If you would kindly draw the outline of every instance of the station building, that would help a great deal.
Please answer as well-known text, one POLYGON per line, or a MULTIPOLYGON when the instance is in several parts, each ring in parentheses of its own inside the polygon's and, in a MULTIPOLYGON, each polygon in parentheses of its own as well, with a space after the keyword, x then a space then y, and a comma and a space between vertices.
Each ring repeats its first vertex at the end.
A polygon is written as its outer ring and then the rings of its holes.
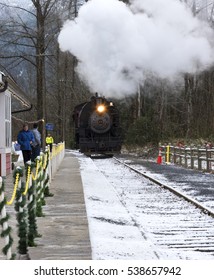
POLYGON ((12 119, 11 102, 14 97, 20 104, 20 109, 13 113, 29 110, 32 106, 26 99, 24 93, 18 85, 10 76, 6 76, 3 72, 0 72, 0 176, 4 177, 11 173, 11 169, 12 165, 11 161, 12 141, 12 127, 11 117, 12 119))

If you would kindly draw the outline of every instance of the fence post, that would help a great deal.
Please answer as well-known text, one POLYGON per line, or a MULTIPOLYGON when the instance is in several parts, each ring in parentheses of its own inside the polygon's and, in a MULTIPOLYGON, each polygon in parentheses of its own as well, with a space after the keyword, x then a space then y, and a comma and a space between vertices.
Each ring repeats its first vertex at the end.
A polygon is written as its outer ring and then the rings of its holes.
POLYGON ((191 169, 194 169, 194 160, 193 153, 193 149, 191 146, 190 151, 191 165, 191 169))
POLYGON ((206 146, 206 161, 207 171, 209 172, 211 169, 211 163, 210 159, 211 157, 211 153, 206 146))
MULTIPOLYGON (((43 186, 42 182, 43 176, 43 167, 40 159, 39 165, 38 178, 36 180, 36 211, 36 215, 37 217, 41 217, 44 216, 42 209, 42 207, 44 204, 43 186)), ((41 156, 40 157, 41 159, 41 156)))
POLYGON ((201 152, 199 146, 197 152, 198 150, 198 170, 201 170, 202 169, 201 158, 200 159, 201 155, 201 152))
POLYGON ((185 162, 184 165, 186 169, 188 167, 187 158, 187 149, 185 145, 184 150, 184 156, 185 162))
POLYGON ((176 148, 177 147, 173 146, 173 163, 176 164, 176 148))
POLYGON ((13 242, 13 240, 10 233, 11 233, 11 227, 8 226, 8 221, 9 217, 7 213, 6 212, 6 206, 5 208, 6 203, 6 199, 4 195, 4 183, 2 179, 2 177, 0 177, 0 225, 2 226, 2 230, 1 237, 3 237, 5 240, 5 246, 2 250, 7 260, 14 259, 15 255, 12 255, 11 249, 13 242))
MULTIPOLYGON (((18 242, 18 259, 26 260, 30 258, 28 254, 28 243, 27 239, 28 235, 27 216, 26 203, 26 195, 24 195, 25 186, 25 182, 21 181, 21 178, 19 181, 19 187, 17 191, 15 207, 15 209, 17 212, 18 232, 19 241, 18 242)), ((15 172, 20 172, 20 175, 22 178, 23 174, 23 170, 20 169, 15 172)))
POLYGON ((49 173, 51 169, 50 168, 50 154, 49 149, 46 149, 45 153, 46 159, 46 163, 44 167, 43 165, 44 173, 44 193, 45 197, 53 196, 53 195, 50 191, 49 187, 51 178, 51 174, 49 173))
POLYGON ((169 164, 170 162, 170 147, 168 144, 166 152, 166 163, 169 164))
POLYGON ((28 203, 27 207, 28 211, 28 220, 29 224, 28 229, 28 246, 32 247, 35 246, 36 246, 36 243, 34 241, 35 238, 40 236, 38 233, 37 229, 36 212, 36 198, 35 181, 33 178, 32 171, 34 167, 35 169, 35 163, 31 163, 31 172, 29 184, 28 195, 28 203))

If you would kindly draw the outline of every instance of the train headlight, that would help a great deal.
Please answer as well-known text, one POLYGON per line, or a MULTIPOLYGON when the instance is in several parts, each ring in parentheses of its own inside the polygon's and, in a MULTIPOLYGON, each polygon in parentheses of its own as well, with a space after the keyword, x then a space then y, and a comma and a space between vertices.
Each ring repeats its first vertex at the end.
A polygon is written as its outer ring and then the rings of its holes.
POLYGON ((105 111, 105 106, 104 105, 100 105, 97 107, 97 111, 100 113, 106 112, 105 111))

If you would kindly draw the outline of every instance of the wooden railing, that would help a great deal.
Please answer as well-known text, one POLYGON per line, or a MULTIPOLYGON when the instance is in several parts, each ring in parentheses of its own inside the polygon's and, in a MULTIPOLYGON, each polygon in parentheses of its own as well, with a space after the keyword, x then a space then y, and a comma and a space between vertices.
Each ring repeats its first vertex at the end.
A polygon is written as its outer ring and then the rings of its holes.
POLYGON ((172 163, 183 166, 186 168, 196 169, 200 170, 204 170, 209 172, 214 171, 214 148, 204 147, 206 148, 198 147, 194 147, 168 146, 160 146, 161 153, 162 157, 162 160, 166 163, 172 163))

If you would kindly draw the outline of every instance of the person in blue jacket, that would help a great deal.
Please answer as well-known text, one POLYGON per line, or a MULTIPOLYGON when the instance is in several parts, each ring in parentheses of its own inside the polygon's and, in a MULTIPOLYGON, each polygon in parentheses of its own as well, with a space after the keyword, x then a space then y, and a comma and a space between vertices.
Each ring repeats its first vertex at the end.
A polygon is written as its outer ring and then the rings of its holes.
POLYGON ((25 124, 23 125, 23 129, 18 133, 17 140, 20 145, 20 148, 22 151, 23 156, 24 164, 28 161, 31 160, 32 146, 35 141, 33 133, 29 130, 28 131, 28 126, 29 125, 25 124))

